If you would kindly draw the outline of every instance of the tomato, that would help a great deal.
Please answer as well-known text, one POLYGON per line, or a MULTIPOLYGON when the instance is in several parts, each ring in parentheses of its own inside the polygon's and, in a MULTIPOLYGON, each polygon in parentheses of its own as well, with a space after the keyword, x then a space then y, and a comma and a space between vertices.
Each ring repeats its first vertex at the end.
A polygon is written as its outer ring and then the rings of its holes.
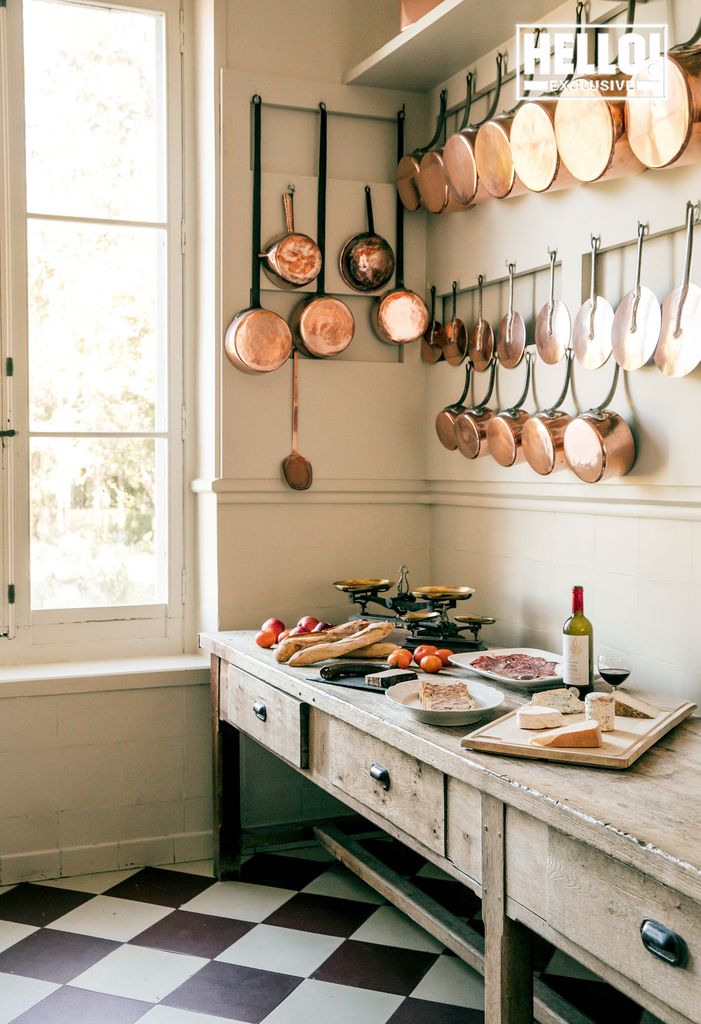
POLYGON ((406 669, 411 665, 412 659, 412 652, 401 648, 394 651, 388 657, 387 662, 390 667, 402 669, 406 669))
POLYGON ((258 632, 255 638, 256 644, 260 647, 266 649, 271 647, 276 643, 277 637, 275 631, 272 629, 266 629, 258 632))
POLYGON ((426 645, 421 645, 414 650, 414 659, 417 665, 419 664, 422 658, 428 655, 435 655, 437 650, 436 646, 426 645))
POLYGON ((444 666, 448 664, 449 658, 453 655, 453 651, 449 649, 438 649, 436 652, 436 656, 440 658, 444 666))
POLYGON ((440 672, 441 668, 443 667, 443 663, 438 655, 425 655, 420 662, 420 667, 422 671, 432 674, 440 672))

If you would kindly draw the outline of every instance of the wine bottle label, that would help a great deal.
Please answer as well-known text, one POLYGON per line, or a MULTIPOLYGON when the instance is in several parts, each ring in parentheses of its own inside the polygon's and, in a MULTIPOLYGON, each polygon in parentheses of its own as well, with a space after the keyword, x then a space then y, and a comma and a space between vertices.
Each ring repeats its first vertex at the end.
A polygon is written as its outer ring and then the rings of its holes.
POLYGON ((563 681, 566 686, 589 687, 589 637, 563 634, 563 681))

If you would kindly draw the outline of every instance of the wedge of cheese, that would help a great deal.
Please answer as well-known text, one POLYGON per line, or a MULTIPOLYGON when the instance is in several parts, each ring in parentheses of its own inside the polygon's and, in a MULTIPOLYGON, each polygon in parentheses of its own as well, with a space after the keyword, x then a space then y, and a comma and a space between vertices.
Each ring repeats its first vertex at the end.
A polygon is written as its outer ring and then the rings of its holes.
POLYGON ((475 706, 475 702, 466 683, 462 681, 440 682, 425 678, 421 678, 419 684, 419 701, 423 710, 447 711, 458 710, 472 710, 475 706))
POLYGON ((579 691, 573 687, 568 688, 552 689, 533 694, 531 701, 532 705, 557 709, 563 714, 571 714, 584 713, 585 709, 584 701, 579 700, 579 691))
POLYGON ((555 708, 527 705, 517 710, 516 716, 517 722, 519 728, 533 730, 546 729, 559 727, 565 725, 565 721, 561 712, 555 708))
POLYGON ((530 744, 545 747, 598 747, 602 745, 602 735, 598 721, 583 721, 556 729, 544 734, 533 736, 530 740, 530 744))
POLYGON ((623 692, 615 692, 615 715, 623 717, 646 719, 653 719, 660 713, 660 709, 630 694, 623 692))

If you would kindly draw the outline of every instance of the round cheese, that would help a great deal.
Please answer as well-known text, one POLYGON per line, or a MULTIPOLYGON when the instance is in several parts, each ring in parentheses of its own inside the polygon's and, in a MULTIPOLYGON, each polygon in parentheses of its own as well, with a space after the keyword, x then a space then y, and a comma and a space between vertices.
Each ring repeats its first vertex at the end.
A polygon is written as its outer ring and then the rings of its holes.
POLYGON ((565 725, 562 713, 557 709, 546 707, 526 705, 518 710, 516 714, 517 723, 520 728, 533 730, 559 727, 565 725))

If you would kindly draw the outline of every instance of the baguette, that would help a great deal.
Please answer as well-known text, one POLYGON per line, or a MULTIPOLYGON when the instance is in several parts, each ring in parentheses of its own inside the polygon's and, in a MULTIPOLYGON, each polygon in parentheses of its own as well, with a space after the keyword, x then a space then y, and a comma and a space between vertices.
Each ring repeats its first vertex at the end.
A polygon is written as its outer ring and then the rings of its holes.
POLYGON ((293 637, 289 637, 280 644, 275 653, 275 659, 280 663, 288 662, 292 655, 306 647, 326 642, 331 642, 354 634, 367 626, 369 621, 360 619, 347 622, 315 634, 304 634, 293 637))
POLYGON ((352 658, 362 659, 366 658, 374 660, 384 660, 390 656, 395 650, 399 649, 397 644, 380 642, 377 642, 347 654, 341 656, 341 658, 354 659, 352 658))
POLYGON ((394 628, 394 623, 372 623, 352 636, 332 642, 326 642, 297 651, 290 659, 289 663, 291 667, 301 667, 317 663, 326 660, 340 657, 382 641, 394 628))

